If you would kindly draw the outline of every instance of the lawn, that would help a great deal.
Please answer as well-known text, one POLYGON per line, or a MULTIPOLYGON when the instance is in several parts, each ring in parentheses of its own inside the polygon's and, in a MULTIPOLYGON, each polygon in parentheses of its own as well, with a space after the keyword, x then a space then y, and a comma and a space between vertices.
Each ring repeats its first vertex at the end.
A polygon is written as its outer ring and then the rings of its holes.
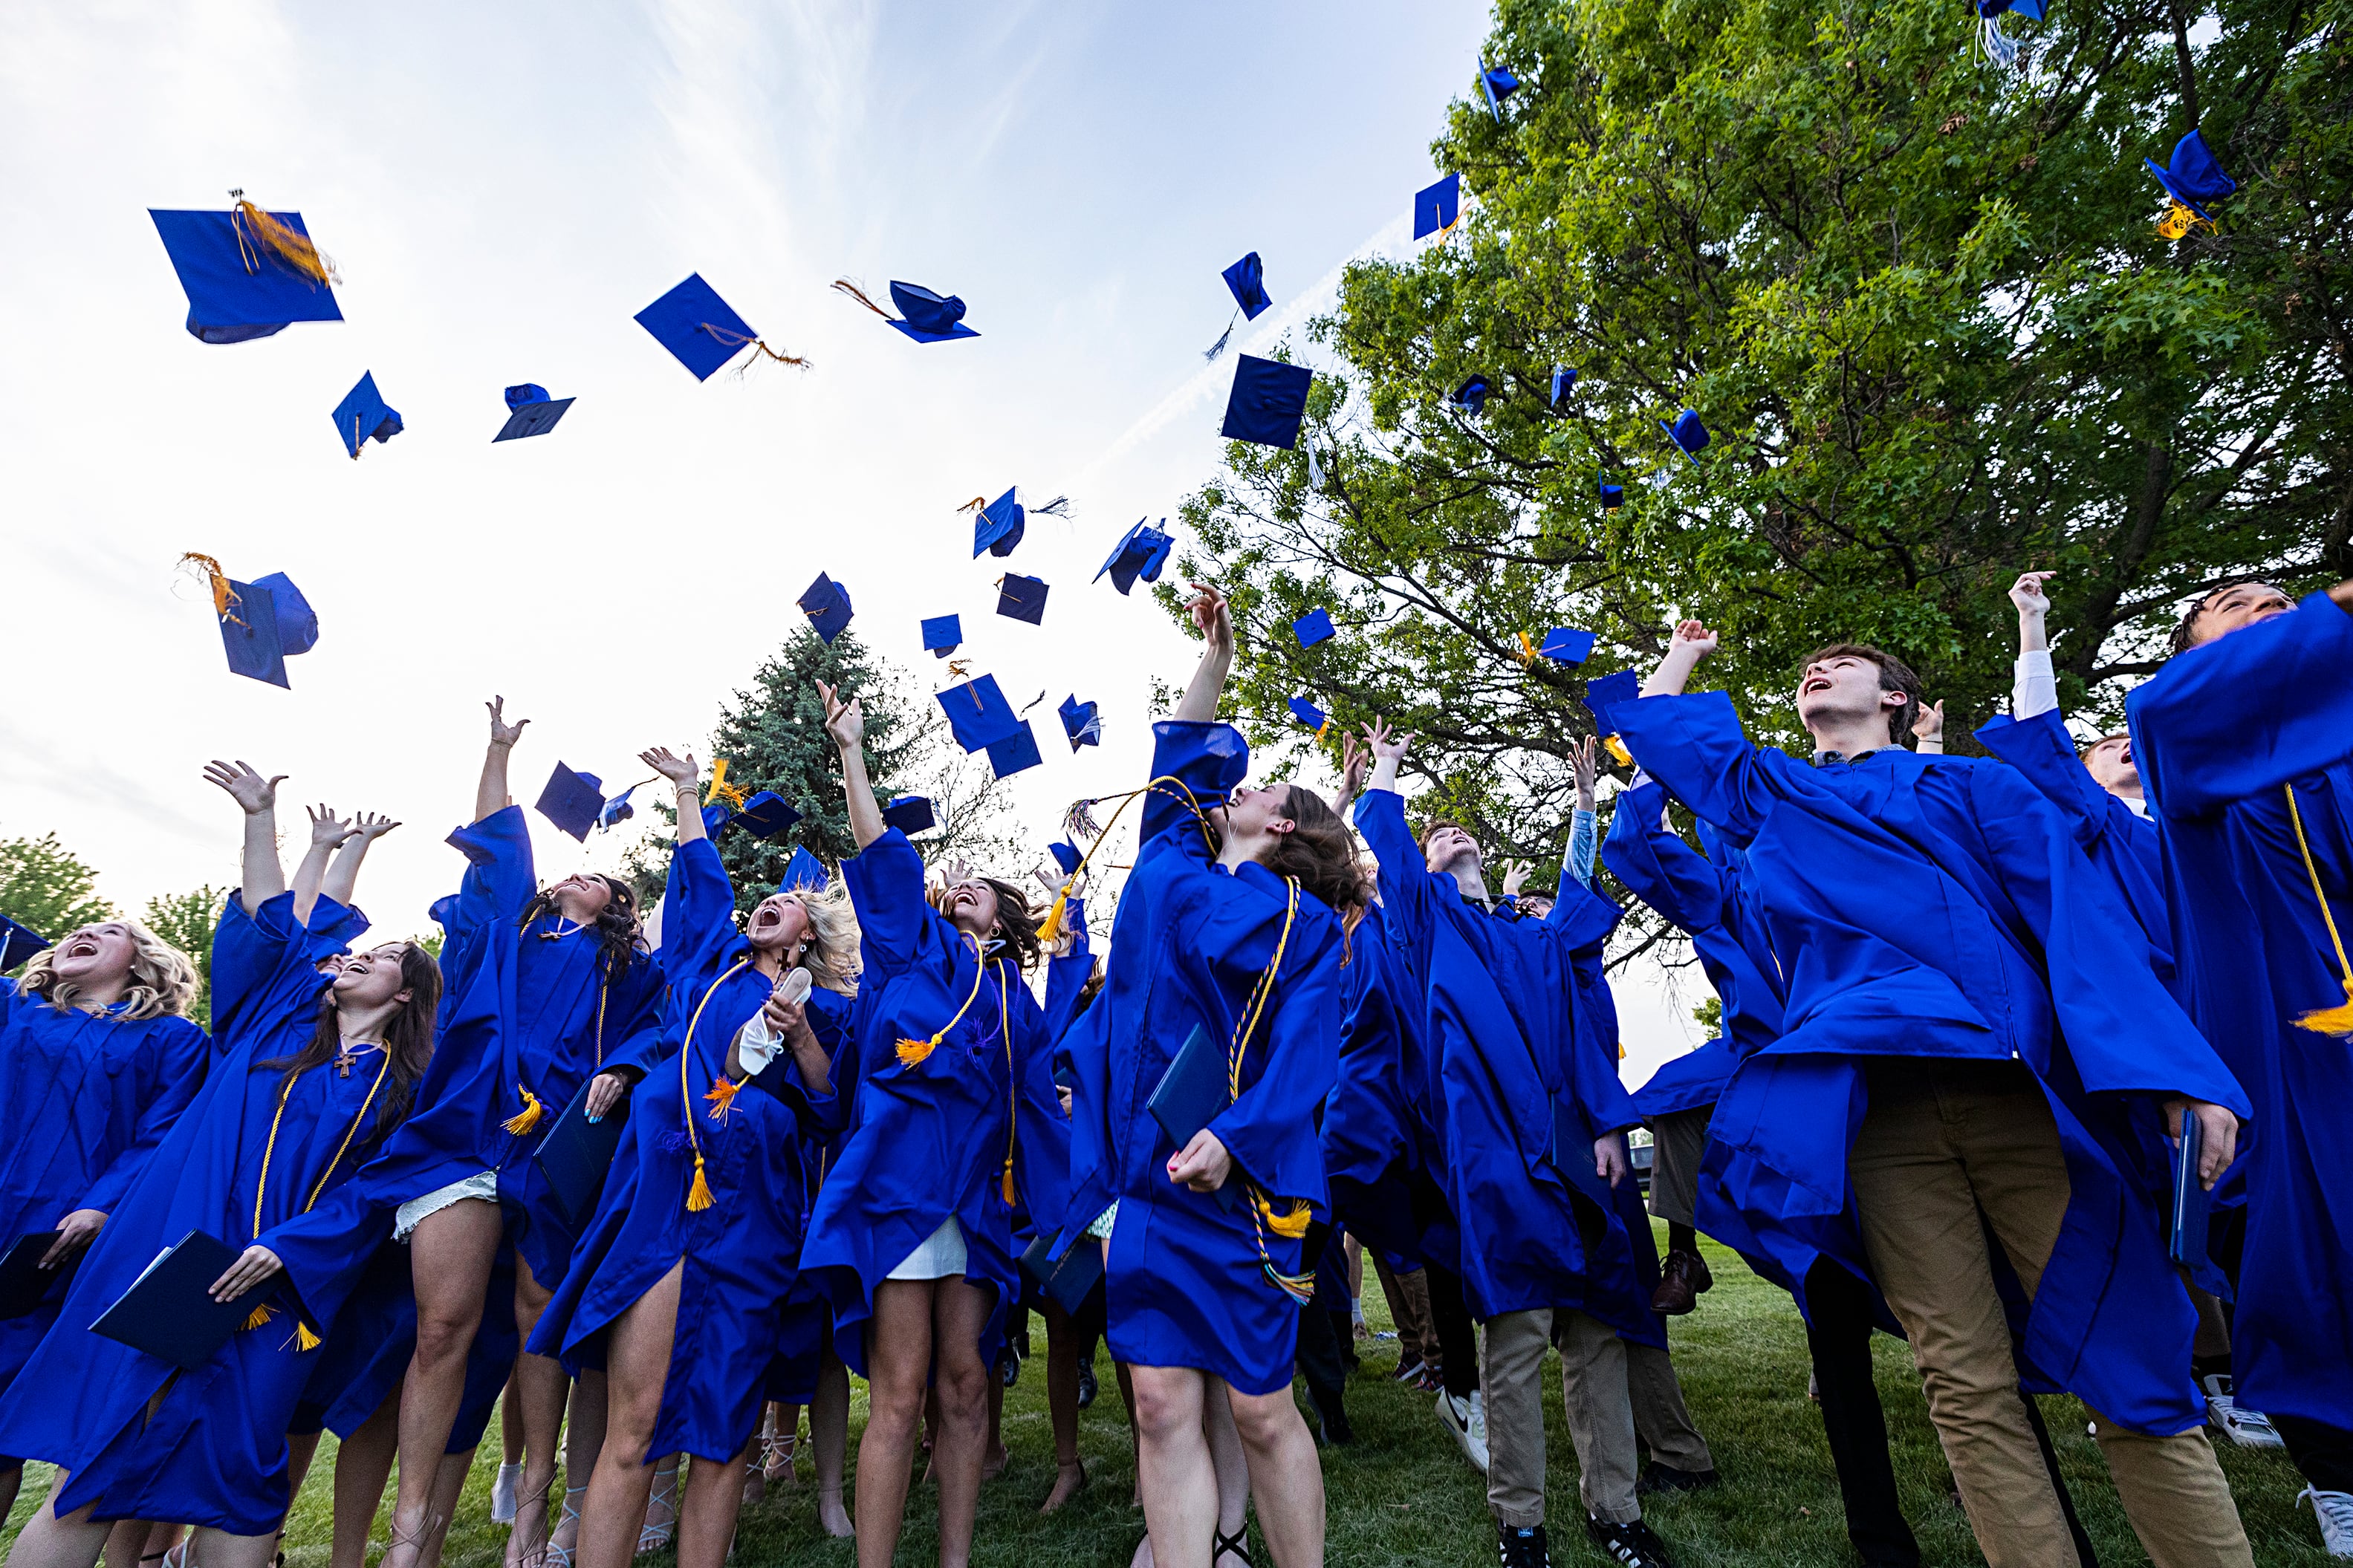
MULTIPOLYGON (((1673 1346, 1691 1410, 1713 1447, 1725 1483, 1715 1490, 1652 1501, 1649 1517, 1683 1566, 1853 1564, 1820 1423, 1807 1397, 1808 1364, 1800 1324, 1786 1296, 1750 1274, 1732 1254, 1707 1247, 1717 1287, 1672 1329, 1673 1346)), ((1356 1442, 1324 1453, 1330 1514, 1330 1563, 1346 1568, 1411 1564, 1488 1568, 1496 1552, 1482 1485, 1436 1425, 1429 1397, 1394 1385, 1395 1342, 1374 1341, 1347 1394, 1356 1442)), ((1012 1466, 984 1491, 975 1563, 986 1568, 1124 1568, 1142 1530, 1125 1426, 1107 1357, 1098 1365, 1103 1394, 1082 1418, 1082 1449, 1093 1482, 1072 1507, 1048 1520, 1034 1514, 1054 1475, 1041 1362, 1030 1363, 1007 1401, 1005 1429, 1012 1466)), ((1932 1565, 1981 1563, 1949 1487, 1905 1346, 1883 1337, 1876 1342, 1880 1389, 1888 1412, 1905 1511, 1932 1565)), ((2221 1454, 2260 1562, 2267 1568, 2325 1564, 2311 1514, 2293 1503, 2302 1482, 2283 1455, 2225 1447, 2221 1454)), ((2079 1404, 2052 1397, 2042 1404, 2073 1495, 2107 1568, 2147 1563, 2119 1508, 2079 1404)), ((735 1562, 853 1568, 854 1548, 817 1530, 805 1447, 799 1484, 744 1513, 735 1562)), ((1555 1562, 1599 1564, 1579 1530, 1574 1457, 1559 1422, 1557 1371, 1548 1384, 1555 1562)), ((450 1568, 498 1568, 506 1531, 488 1522, 492 1459, 487 1452, 477 1467, 444 1560, 450 1568)), ((288 1568, 326 1568, 332 1437, 295 1509, 285 1552, 288 1568)), ((918 1489, 898 1561, 915 1565, 935 1560, 928 1492, 918 1489)), ((10 1521, 10 1538, 46 1489, 45 1467, 35 1467, 10 1521)), ((1389 1326, 1377 1283, 1367 1280, 1366 1313, 1377 1329, 1389 1326)), ((851 1465, 862 1415, 862 1394, 853 1399, 851 1465)), ((646 1568, 671 1568, 667 1552, 641 1561, 646 1568)), ((378 1516, 376 1549, 385 1542, 385 1516, 378 1516)))

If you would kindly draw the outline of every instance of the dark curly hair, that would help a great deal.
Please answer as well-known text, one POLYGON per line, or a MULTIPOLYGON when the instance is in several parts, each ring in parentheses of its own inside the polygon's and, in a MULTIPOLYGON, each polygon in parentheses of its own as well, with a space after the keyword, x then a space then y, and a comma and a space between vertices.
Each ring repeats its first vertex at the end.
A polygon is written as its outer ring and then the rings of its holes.
MULTIPOLYGON (((648 953, 635 893, 627 883, 612 878, 592 873, 608 889, 608 900, 593 922, 602 954, 604 974, 608 978, 623 974, 632 963, 648 953)), ((560 913, 551 889, 542 890, 525 905, 519 921, 520 928, 527 931, 537 920, 560 913)))
MULTIPOLYGON (((443 976, 435 957, 414 942, 402 943, 400 981, 411 996, 385 1025, 385 1046, 389 1066, 375 1112, 372 1141, 380 1142, 406 1119, 434 1048, 436 1019, 443 985, 443 976)), ((331 983, 320 992, 312 1037, 298 1054, 260 1063, 259 1067, 281 1070, 281 1097, 301 1073, 330 1060, 341 1052, 342 1040, 331 983)))
MULTIPOLYGON (((997 915, 993 935, 1008 950, 1001 955, 1010 958, 1024 972, 1033 969, 1042 957, 1042 946, 1038 933, 1043 917, 1033 911, 1027 896, 1020 888, 1005 880, 983 875, 976 879, 990 888, 997 900, 997 915)), ((946 892, 944 886, 926 889, 926 897, 937 910, 946 892)))
POLYGON ((1317 793, 1293 783, 1287 789, 1285 808, 1293 825, 1293 832, 1282 836, 1261 863, 1278 875, 1292 879, 1343 918, 1345 958, 1347 940, 1364 917, 1370 896, 1352 831, 1317 793))

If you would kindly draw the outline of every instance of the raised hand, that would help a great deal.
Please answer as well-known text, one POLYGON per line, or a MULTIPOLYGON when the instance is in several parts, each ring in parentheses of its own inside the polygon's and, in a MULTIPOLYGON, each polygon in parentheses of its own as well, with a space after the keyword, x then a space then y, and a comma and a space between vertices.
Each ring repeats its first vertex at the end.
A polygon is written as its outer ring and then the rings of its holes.
POLYGON ((1356 735, 1342 732, 1342 761, 1339 794, 1343 802, 1353 800, 1362 791, 1365 778, 1373 760, 1369 750, 1356 735))
POLYGON ((494 747, 512 748, 518 741, 522 732, 531 721, 526 719, 509 723, 503 719, 503 696, 498 696, 486 704, 491 722, 490 744, 494 747))
POLYGON ((1687 650, 1694 658, 1703 658, 1717 650, 1720 635, 1694 618, 1679 622, 1670 638, 1671 651, 1679 648, 1687 650))
POLYGON ((862 707, 855 697, 846 702, 840 700, 838 687, 820 681, 817 685, 825 704, 825 728, 839 748, 847 751, 862 747, 863 732, 862 707))
POLYGON ((1916 740, 1926 742, 1940 742, 1945 717, 1943 699, 1933 704, 1923 704, 1917 710, 1913 725, 1913 732, 1916 740))
POLYGON ((1599 772, 1599 742, 1596 737, 1588 735, 1571 752, 1571 760, 1578 809, 1589 812, 1595 809, 1595 788, 1599 772))
POLYGON ((1230 656, 1234 646, 1234 632, 1229 600, 1212 585, 1196 582, 1189 584, 1197 595, 1186 606, 1187 612, 1203 637, 1208 652, 1221 656, 1230 656))
POLYGON ((324 802, 306 808, 310 818, 311 832, 311 845, 313 849, 332 849, 338 847, 356 832, 351 821, 337 818, 330 805, 324 802))
POLYGON ((233 763, 216 760, 207 763, 204 771, 204 777, 230 795, 248 816, 258 816, 274 810, 276 786, 290 775, 276 775, 266 779, 242 760, 233 763))
POLYGON ((1389 731, 1384 721, 1376 718, 1363 731, 1366 746, 1376 761, 1401 763, 1406 757, 1415 735, 1411 732, 1398 734, 1389 731))
POLYGON ((400 822, 385 816, 362 811, 354 820, 354 834, 365 844, 370 844, 400 826, 400 822))
POLYGON ((2052 571, 2029 571, 2019 575, 2008 593, 2008 596, 2022 617, 2046 617, 2052 604, 2044 585, 2058 574, 2052 571))
POLYGON ((1516 897, 1534 870, 1533 863, 1524 860, 1513 860, 1505 863, 1503 883, 1503 893, 1504 897, 1516 897))
POLYGON ((952 888, 974 879, 974 871, 970 865, 959 856, 944 862, 941 868, 942 883, 944 887, 952 888))
POLYGON ((682 789, 694 787, 700 779, 700 765, 691 752, 682 756, 673 754, 669 749, 659 747, 639 753, 641 763, 675 785, 682 789))

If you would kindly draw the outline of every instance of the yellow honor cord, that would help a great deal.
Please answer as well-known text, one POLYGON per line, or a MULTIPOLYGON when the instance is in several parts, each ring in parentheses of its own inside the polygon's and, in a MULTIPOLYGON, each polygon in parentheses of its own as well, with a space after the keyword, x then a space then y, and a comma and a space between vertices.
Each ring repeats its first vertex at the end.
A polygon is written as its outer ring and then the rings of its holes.
POLYGON ((1015 1167, 1019 1089, 1018 1070, 1009 1027, 1009 1000, 1003 970, 1003 959, 996 962, 1000 993, 1000 1030, 1003 1037, 1008 1070, 1008 1145, 1001 1178, 1001 1194, 1008 1208, 1014 1206, 1018 1199, 1015 1178, 1015 1167))
POLYGON ((1169 784, 1183 792, 1182 802, 1193 815, 1198 826, 1214 852, 1215 845, 1206 824, 1206 813, 1187 784, 1175 775, 1162 775, 1150 780, 1145 786, 1113 796, 1098 797, 1087 805, 1115 798, 1120 802, 1111 819, 1095 837, 1093 842, 1082 856, 1079 865, 1062 882, 1038 932, 1040 943, 1051 943, 1062 936, 1070 889, 1092 859, 1092 854, 1107 841, 1119 818, 1135 799, 1156 792, 1178 799, 1175 792, 1160 788, 1169 784))
POLYGON ((976 940, 976 974, 971 992, 949 1020, 927 1039, 920 1041, 903 1037, 897 1042, 895 1049, 898 1059, 903 1067, 912 1068, 926 1060, 965 1015, 977 996, 986 974, 986 963, 981 959, 976 940))
POLYGON ((519 1083, 518 1089, 523 1102, 523 1110, 501 1122, 503 1129, 508 1132, 518 1135, 527 1134, 538 1125, 543 1115, 543 1105, 530 1089, 519 1083))
MULTIPOLYGON (((723 971, 706 991, 693 1011, 679 1054, 682 1113, 686 1131, 694 1155, 694 1171, 685 1206, 691 1212, 700 1213, 713 1206, 715 1199, 706 1175, 706 1163, 695 1126, 694 1098, 689 1085, 688 1072, 693 1037, 702 1013, 723 984, 752 962, 748 955, 723 971)), ((723 760, 714 767, 723 768, 723 760)))
MULTIPOLYGON (((1305 1202, 1295 1200, 1290 1211, 1278 1216, 1268 1195, 1253 1183, 1250 1184, 1250 1208, 1254 1239, 1266 1278, 1302 1305, 1314 1298, 1314 1277, 1285 1274, 1275 1266, 1264 1240, 1268 1227, 1289 1238, 1303 1237, 1312 1220, 1312 1209, 1305 1202)), ((1282 927, 1271 962, 1255 984, 1242 1021, 1229 1043, 1229 1100, 1239 1101, 1241 1069, 1249 1041, 1257 1027, 1273 991, 1299 907, 1300 885, 1296 879, 1285 878, 1288 894, 1282 927)))
MULTIPOLYGON (((314 1205, 352 1142, 383 1082, 389 1067, 389 1048, 379 1047, 381 1058, 378 1074, 330 1163, 310 1193, 301 1213, 308 1213, 314 1205)), ((263 1164, 257 1180, 252 1235, 256 1243, 262 1228, 265 1194, 277 1136, 292 1087, 291 1079, 281 1088, 266 1142, 263 1164)), ((246 1329, 258 1329, 269 1321, 273 1311, 265 1301, 257 1307, 242 1326, 246 1329)), ((320 1342, 312 1335, 310 1343, 298 1347, 306 1351, 320 1342)))
POLYGON ((2298 1026, 2311 1032, 2353 1038, 2353 963, 2348 963, 2347 952, 2316 869, 2302 820, 2293 783, 2283 785, 2301 857, 2337 957, 2348 1002, 2341 1006, 2309 1010, 2296 1017, 2298 1026))

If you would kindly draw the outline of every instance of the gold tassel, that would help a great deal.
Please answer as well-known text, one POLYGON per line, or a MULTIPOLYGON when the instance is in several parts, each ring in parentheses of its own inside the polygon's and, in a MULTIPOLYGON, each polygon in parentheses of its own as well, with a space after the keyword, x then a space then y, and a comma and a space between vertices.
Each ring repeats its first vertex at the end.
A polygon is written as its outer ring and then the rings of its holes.
POLYGON ((1267 1198, 1261 1194, 1255 1200, 1269 1227, 1277 1234, 1287 1237, 1297 1238, 1305 1236, 1312 1220, 1312 1209, 1304 1200, 1297 1200, 1288 1214, 1277 1215, 1267 1198))
POLYGON ((519 1085, 519 1089, 524 1103, 524 1109, 502 1123, 504 1130, 511 1133, 521 1135, 528 1133, 535 1128, 543 1118, 543 1110, 542 1103, 529 1089, 519 1085))
POLYGON ((342 282, 331 261, 322 256, 311 241, 249 201, 240 200, 236 209, 258 243, 264 246, 296 271, 320 284, 342 282))
POLYGON ((836 290, 843 292, 886 321, 892 321, 896 319, 869 298, 860 287, 846 279, 837 279, 831 286, 836 290))
POLYGON ((2200 218, 2193 210, 2179 201, 2170 204, 2167 214, 2157 228, 2158 236, 2168 240, 2179 240, 2201 224, 2211 231, 2218 231, 2212 221, 2200 218))
POLYGON ((2298 1016, 2296 1022, 2299 1027, 2315 1033, 2353 1039, 2353 983, 2346 983, 2347 1003, 2340 1006, 2309 1011, 2298 1016))
POLYGON ((940 1042, 941 1036, 935 1035, 929 1039, 921 1041, 904 1038, 898 1041, 895 1049, 899 1060, 903 1067, 913 1068, 927 1059, 940 1042))
POLYGON ((1014 1175, 1012 1161, 1008 1160, 1006 1163, 1002 1173, 1001 1185, 1001 1194, 1008 1206, 1014 1206, 1018 1202, 1018 1194, 1014 1175))
POLYGON ((1039 928, 1037 935, 1040 944, 1050 944, 1059 940, 1062 934, 1068 902, 1067 884, 1064 889, 1058 891, 1044 920, 1039 928))
POLYGON ((715 1200, 706 1177, 704 1157, 698 1149, 695 1156, 693 1179, 686 1203, 686 1208, 691 1212, 702 1212, 713 1206, 715 1200))
POLYGON ((712 799, 724 802, 739 812, 745 807, 746 798, 741 786, 727 783, 728 759, 722 757, 713 760, 708 793, 712 799))
POLYGON ((225 571, 215 558, 204 553, 190 552, 184 553, 177 564, 184 566, 194 565, 207 578, 216 614, 221 619, 242 626, 247 624, 232 613, 231 606, 240 602, 240 596, 236 594, 225 571))
POLYGON ((266 1325, 275 1316, 274 1310, 265 1302, 257 1306, 240 1326, 241 1331, 257 1330, 266 1325))
POLYGON ((976 496, 955 510, 959 512, 967 512, 984 510, 987 505, 987 497, 976 496))
POLYGON ((1522 651, 1518 656, 1524 666, 1532 666, 1539 655, 1537 650, 1525 630, 1520 630, 1517 635, 1522 651))
POLYGON ((1619 735, 1613 733, 1603 738, 1603 743, 1609 755, 1621 766, 1633 767, 1634 761, 1619 735))
POLYGON ((713 1106, 709 1119, 716 1123, 723 1123, 728 1113, 733 1107, 733 1101, 742 1086, 728 1079, 723 1075, 715 1077, 711 1088, 702 1098, 713 1106))
POLYGON ((298 1352, 310 1351, 317 1348, 322 1342, 319 1335, 313 1332, 307 1324, 298 1320, 294 1340, 298 1352))
MULTIPOLYGON (((725 347, 737 350, 748 343, 756 349, 758 354, 789 366, 807 369, 809 363, 807 358, 777 353, 758 337, 742 334, 709 322, 700 322, 697 327, 725 347)), ((745 361, 745 369, 757 361, 745 361)))

